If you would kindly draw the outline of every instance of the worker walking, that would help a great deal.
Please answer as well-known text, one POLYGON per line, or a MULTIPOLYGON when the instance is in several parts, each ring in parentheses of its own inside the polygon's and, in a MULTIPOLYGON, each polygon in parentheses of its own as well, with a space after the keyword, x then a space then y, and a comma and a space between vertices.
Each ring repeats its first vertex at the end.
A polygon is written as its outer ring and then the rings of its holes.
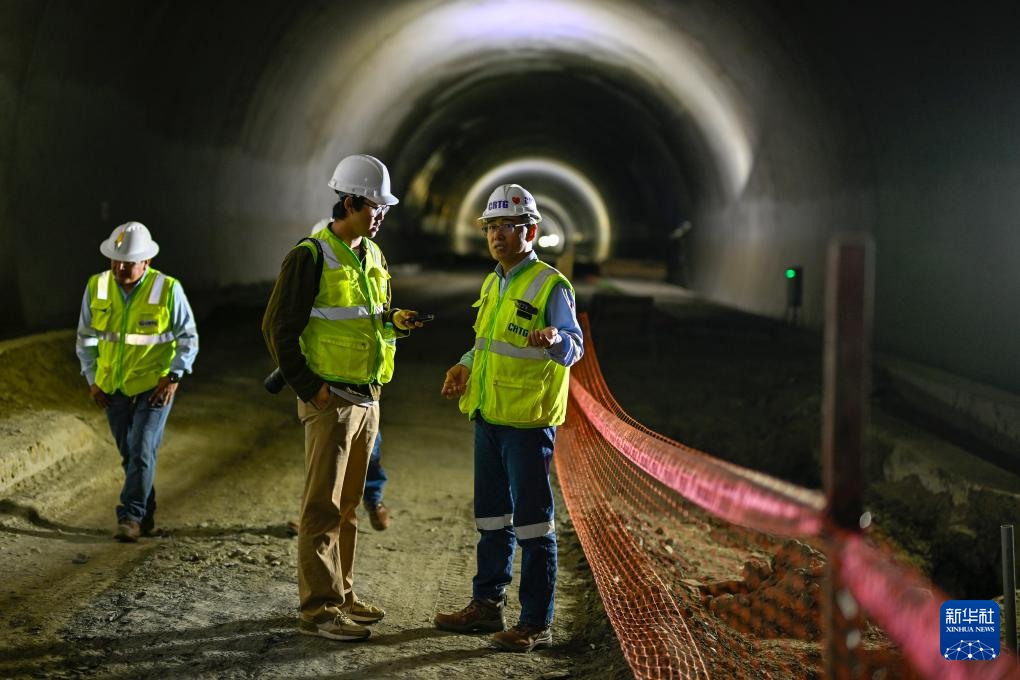
POLYGON ((495 632, 494 643, 503 650, 525 652, 550 643, 557 567, 553 498, 548 476, 557 426, 565 419, 570 367, 583 356, 583 336, 576 319, 573 287, 559 271, 539 260, 533 249, 541 216, 533 196, 518 184, 505 184, 494 189, 480 220, 491 254, 499 263, 482 284, 475 325, 476 343, 447 373, 441 392, 448 398, 460 396, 460 410, 474 420, 474 505, 476 525, 480 535, 477 547, 477 572, 472 583, 472 600, 462 611, 436 614, 436 627, 457 632, 495 632), (518 625, 506 631, 504 611, 516 542, 522 547, 522 561, 519 590, 521 613, 518 625))
POLYGON ((109 238, 100 243, 100 253, 110 259, 110 269, 92 276, 86 285, 77 330, 76 352, 94 402, 105 410, 113 436, 121 455, 125 478, 116 512, 118 523, 115 538, 123 542, 137 542, 140 536, 152 534, 155 525, 156 493, 154 484, 158 449, 180 380, 192 367, 199 349, 195 319, 180 282, 150 267, 150 263, 160 250, 143 223, 128 222, 115 228, 109 238))
POLYGON ((390 277, 384 255, 373 241, 389 208, 399 202, 391 192, 389 172, 382 162, 369 155, 351 155, 340 161, 328 185, 339 196, 330 221, 309 239, 303 239, 286 255, 265 313, 262 329, 269 351, 298 397, 297 413, 305 429, 305 482, 298 533, 299 632, 339 640, 365 640, 371 633, 364 625, 382 619, 385 611, 359 599, 353 589, 353 565, 357 535, 356 509, 362 498, 370 454, 379 430, 379 399, 382 387, 393 376, 396 339, 421 326, 414 311, 391 308, 390 277))

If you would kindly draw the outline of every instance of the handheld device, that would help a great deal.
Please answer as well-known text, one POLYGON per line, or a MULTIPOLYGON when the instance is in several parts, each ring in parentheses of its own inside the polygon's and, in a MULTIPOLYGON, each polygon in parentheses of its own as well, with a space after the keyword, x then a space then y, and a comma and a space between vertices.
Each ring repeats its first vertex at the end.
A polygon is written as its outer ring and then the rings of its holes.
POLYGON ((424 323, 432 321, 435 319, 435 315, 433 314, 418 313, 414 318, 409 321, 414 322, 419 322, 424 323))

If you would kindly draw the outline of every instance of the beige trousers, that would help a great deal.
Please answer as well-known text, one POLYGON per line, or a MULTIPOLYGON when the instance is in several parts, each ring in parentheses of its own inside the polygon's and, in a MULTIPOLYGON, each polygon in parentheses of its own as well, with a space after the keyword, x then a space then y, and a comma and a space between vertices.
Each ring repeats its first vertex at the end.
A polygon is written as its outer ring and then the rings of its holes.
POLYGON ((353 571, 357 534, 356 510, 362 498, 370 454, 379 428, 379 405, 357 406, 331 393, 327 405, 321 409, 298 399, 298 415, 305 428, 305 460, 306 476, 298 537, 298 580, 301 616, 308 621, 330 618, 339 612, 347 597, 353 597, 353 571))

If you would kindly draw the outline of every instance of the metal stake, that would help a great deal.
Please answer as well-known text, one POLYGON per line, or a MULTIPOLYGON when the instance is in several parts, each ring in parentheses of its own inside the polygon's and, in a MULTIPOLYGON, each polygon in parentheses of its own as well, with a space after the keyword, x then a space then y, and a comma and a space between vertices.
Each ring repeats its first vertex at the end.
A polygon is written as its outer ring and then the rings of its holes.
POLYGON ((1005 620, 1004 625, 1007 647, 1016 655, 1018 650, 1017 643, 1016 594, 1015 565, 1013 525, 1001 525, 1002 563, 1002 580, 1003 584, 1005 609, 1004 614, 1005 620))
MULTIPOLYGON (((847 233, 834 238, 829 247, 827 272, 822 450, 823 462, 823 478, 829 517, 837 527, 860 532, 863 511, 864 469, 862 459, 870 389, 870 346, 873 300, 873 239, 866 233, 847 233)), ((840 565, 834 554, 830 554, 827 566, 825 609, 827 674, 830 679, 854 678, 860 675, 859 655, 854 651, 861 640, 859 611, 852 597, 842 584, 840 565)))

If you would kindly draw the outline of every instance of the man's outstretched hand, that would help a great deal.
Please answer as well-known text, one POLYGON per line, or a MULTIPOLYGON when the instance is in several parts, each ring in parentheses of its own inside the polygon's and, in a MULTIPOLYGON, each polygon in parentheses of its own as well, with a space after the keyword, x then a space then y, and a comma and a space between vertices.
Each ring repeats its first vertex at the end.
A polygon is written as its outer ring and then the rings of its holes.
POLYGON ((465 366, 458 363, 452 367, 447 371, 441 392, 447 399, 452 399, 460 396, 464 394, 470 373, 469 369, 465 366))

